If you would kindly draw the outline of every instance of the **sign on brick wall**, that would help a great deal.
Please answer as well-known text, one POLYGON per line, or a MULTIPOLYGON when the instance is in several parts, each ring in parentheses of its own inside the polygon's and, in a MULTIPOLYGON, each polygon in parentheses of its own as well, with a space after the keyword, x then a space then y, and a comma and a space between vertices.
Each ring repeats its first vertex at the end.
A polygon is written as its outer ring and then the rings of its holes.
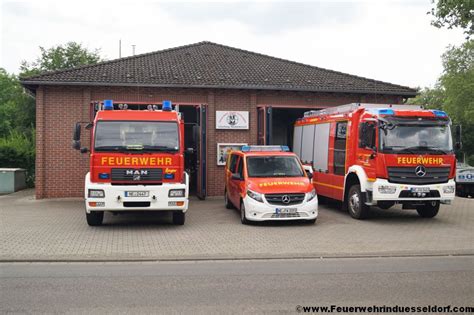
POLYGON ((235 129, 239 130, 244 129, 249 129, 249 111, 216 111, 216 129, 235 129))

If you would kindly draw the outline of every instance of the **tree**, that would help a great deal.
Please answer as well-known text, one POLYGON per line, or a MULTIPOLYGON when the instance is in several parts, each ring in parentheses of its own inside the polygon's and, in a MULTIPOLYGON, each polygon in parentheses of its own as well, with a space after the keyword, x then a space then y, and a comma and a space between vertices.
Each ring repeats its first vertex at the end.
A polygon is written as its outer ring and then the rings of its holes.
POLYGON ((3 68, 0 68, 0 138, 7 137, 12 132, 17 131, 30 137, 35 127, 35 105, 34 98, 25 92, 16 76, 12 74, 8 74, 3 68))
POLYGON ((474 34, 474 0, 439 0, 436 2, 432 0, 432 3, 436 5, 428 13, 435 17, 431 24, 439 28, 447 26, 450 29, 459 27, 463 29, 465 34, 469 37, 474 34))
POLYGON ((66 69, 89 64, 94 64, 101 61, 100 52, 98 49, 91 51, 84 47, 79 43, 73 42, 69 42, 64 45, 59 45, 46 49, 40 46, 41 56, 37 58, 34 62, 29 62, 23 61, 20 68, 21 73, 20 76, 25 77, 36 75, 46 71, 52 71, 66 69))

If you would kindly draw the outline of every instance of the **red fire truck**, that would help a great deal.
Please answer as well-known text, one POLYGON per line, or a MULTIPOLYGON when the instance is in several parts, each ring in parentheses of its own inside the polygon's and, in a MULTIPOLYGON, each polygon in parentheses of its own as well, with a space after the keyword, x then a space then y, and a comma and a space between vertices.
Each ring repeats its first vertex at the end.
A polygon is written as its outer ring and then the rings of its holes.
POLYGON ((92 129, 90 149, 82 148, 80 143, 81 123, 77 123, 74 130, 73 147, 84 153, 90 153, 90 169, 85 178, 85 203, 87 223, 92 226, 102 225, 105 210, 117 213, 125 211, 168 211, 172 212, 173 223, 179 225, 185 224, 185 214, 188 208, 189 176, 184 170, 184 123, 179 113, 173 110, 171 101, 163 101, 162 109, 158 110, 158 105, 149 105, 147 110, 127 110, 123 103, 120 107, 111 100, 105 100, 99 107, 93 122, 87 125, 85 129, 92 129))
MULTIPOLYGON (((441 203, 450 204, 455 195, 455 158, 451 133, 451 121, 445 112, 436 110, 424 110, 421 106, 409 105, 363 104, 356 103, 321 110, 307 112, 295 124, 293 149, 303 162, 312 165, 314 172, 313 183, 319 196, 340 200, 353 218, 360 219, 367 217, 370 206, 377 206, 386 210, 395 204, 402 204, 404 209, 416 209, 420 217, 436 217, 441 203)), ((457 146, 460 146, 460 130, 456 129, 457 146)))

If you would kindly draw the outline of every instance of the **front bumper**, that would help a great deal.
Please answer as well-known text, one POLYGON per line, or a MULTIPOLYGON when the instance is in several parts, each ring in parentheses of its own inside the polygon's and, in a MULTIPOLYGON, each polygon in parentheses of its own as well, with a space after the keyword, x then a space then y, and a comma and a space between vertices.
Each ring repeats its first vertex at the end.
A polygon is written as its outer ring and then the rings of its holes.
POLYGON ((264 202, 259 202, 247 196, 243 200, 246 211, 246 218, 251 221, 268 221, 305 220, 313 220, 317 218, 318 214, 318 200, 317 196, 309 202, 305 200, 303 203, 289 206, 275 205, 269 204, 264 197, 264 202), (295 208, 297 209, 295 214, 276 214, 276 208, 280 209, 285 208, 295 208))
POLYGON ((89 173, 87 173, 85 181, 85 200, 86 212, 95 211, 179 211, 186 212, 188 208, 189 181, 189 177, 186 173, 186 179, 185 183, 177 183, 157 185, 112 185, 109 183, 91 183, 89 173), (125 191, 145 191, 149 192, 149 197, 125 197, 125 191), (104 190, 105 198, 96 198, 88 197, 88 189, 97 189, 104 190), (170 189, 185 189, 185 197, 168 197, 170 189), (95 202, 97 206, 90 205, 95 202))
POLYGON ((450 179, 447 183, 423 185, 401 184, 390 183, 385 179, 375 179, 377 180, 367 187, 367 190, 372 192, 372 203, 374 204, 378 201, 393 201, 397 202, 408 201, 440 201, 444 203, 450 203, 455 197, 455 183, 453 179, 450 179), (412 188, 429 188, 430 193, 425 196, 413 196, 411 192, 412 188), (394 193, 383 193, 379 191, 379 186, 388 186, 394 189, 394 193), (453 188, 452 193, 445 193, 444 189, 448 187, 453 188))

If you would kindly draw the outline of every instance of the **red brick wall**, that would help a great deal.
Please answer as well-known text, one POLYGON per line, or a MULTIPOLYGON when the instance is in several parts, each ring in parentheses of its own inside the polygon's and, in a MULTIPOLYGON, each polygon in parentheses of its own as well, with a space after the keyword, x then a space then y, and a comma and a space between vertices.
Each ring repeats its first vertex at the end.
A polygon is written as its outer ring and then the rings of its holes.
MULTIPOLYGON (((207 145, 208 149, 207 194, 210 196, 223 194, 223 166, 217 166, 217 143, 236 142, 257 144, 257 106, 270 105, 274 106, 319 108, 357 102, 390 103, 398 103, 402 101, 401 97, 391 96, 324 93, 233 90, 173 89, 116 87, 58 87, 46 86, 38 88, 36 97, 37 113, 36 198, 83 196, 84 177, 88 169, 88 156, 71 148, 73 127, 76 121, 89 121, 89 102, 107 99, 126 102, 160 102, 165 99, 171 99, 173 103, 208 104, 208 130, 207 145), (249 111, 250 129, 235 131, 215 129, 215 110, 236 110, 249 111)), ((84 146, 89 146, 88 132, 83 132, 81 140, 84 146)))

